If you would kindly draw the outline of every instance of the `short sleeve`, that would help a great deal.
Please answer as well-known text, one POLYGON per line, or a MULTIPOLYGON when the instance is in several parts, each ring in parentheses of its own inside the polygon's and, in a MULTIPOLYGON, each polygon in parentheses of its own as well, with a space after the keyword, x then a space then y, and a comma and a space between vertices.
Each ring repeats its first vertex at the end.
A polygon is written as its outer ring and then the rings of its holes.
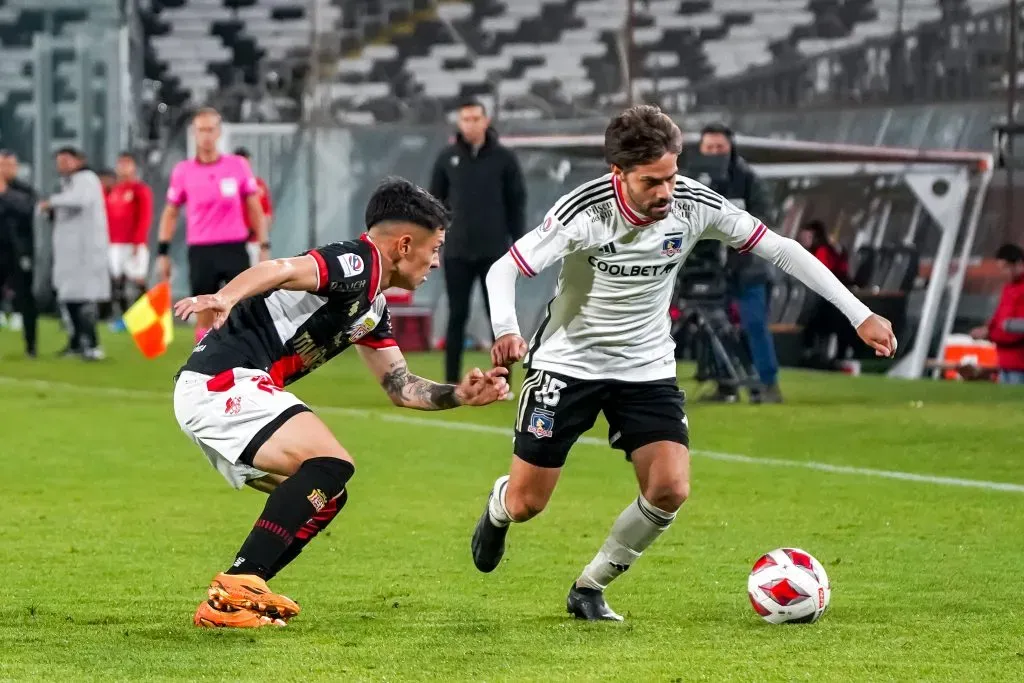
POLYGON ((239 186, 241 189, 241 196, 246 197, 259 193, 260 189, 259 184, 251 169, 250 165, 246 159, 238 156, 239 166, 239 186))
POLYGON ((719 240, 731 246, 741 253, 750 253, 762 239, 768 230, 764 223, 747 212, 740 209, 727 200, 723 200, 719 209, 701 204, 705 227, 704 236, 710 238, 719 240))
POLYGON ((273 210, 273 208, 268 186, 261 179, 257 178, 258 187, 260 194, 261 203, 264 213, 267 218, 271 217, 273 210))
POLYGON ((380 349, 394 347, 398 346, 397 341, 394 337, 390 309, 385 305, 380 322, 376 326, 376 327, 356 342, 359 345, 375 349, 380 349))
POLYGON ((336 242, 310 250, 307 254, 313 257, 318 267, 318 285, 317 292, 332 292, 353 293, 363 291, 369 287, 371 264, 367 263, 368 258, 359 253, 358 247, 353 248, 352 243, 336 242))
POLYGON ((175 206, 179 206, 185 203, 187 199, 186 186, 185 182, 186 170, 183 162, 179 162, 173 169, 171 175, 166 195, 167 202, 175 206))
POLYGON ((510 254, 521 274, 526 277, 533 277, 545 269, 572 253, 587 247, 586 233, 581 227, 579 219, 570 221, 568 225, 563 224, 555 217, 553 208, 545 218, 543 223, 516 241, 510 249, 510 254))

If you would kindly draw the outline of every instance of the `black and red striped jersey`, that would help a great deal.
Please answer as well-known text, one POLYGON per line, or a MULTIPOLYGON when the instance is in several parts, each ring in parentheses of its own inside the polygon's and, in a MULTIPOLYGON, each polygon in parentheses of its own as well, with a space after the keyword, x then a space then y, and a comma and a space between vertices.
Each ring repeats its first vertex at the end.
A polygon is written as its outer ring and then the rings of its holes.
POLYGON ((355 344, 376 348, 396 346, 386 300, 381 291, 381 258, 378 249, 365 234, 356 240, 332 243, 309 251, 307 255, 316 261, 318 269, 318 287, 316 292, 275 290, 244 300, 235 306, 223 327, 210 331, 197 345, 181 370, 213 375, 232 368, 260 369, 269 373, 280 388, 295 381, 355 344))

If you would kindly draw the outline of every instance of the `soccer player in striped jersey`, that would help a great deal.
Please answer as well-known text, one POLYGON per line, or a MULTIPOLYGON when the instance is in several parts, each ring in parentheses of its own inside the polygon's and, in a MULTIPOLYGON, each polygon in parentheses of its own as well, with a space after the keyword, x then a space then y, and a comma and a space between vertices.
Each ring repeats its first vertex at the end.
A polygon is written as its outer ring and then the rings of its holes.
POLYGON ((495 482, 470 544, 475 565, 483 572, 493 571, 502 559, 509 524, 526 522, 546 507, 571 447, 603 411, 609 425, 609 443, 632 461, 640 493, 620 514, 603 546, 570 587, 566 609, 578 619, 622 620, 605 602, 604 591, 671 525, 690 491, 687 423, 683 396, 678 387, 668 310, 678 270, 698 240, 712 238, 771 261, 837 306, 879 356, 891 356, 897 348, 890 322, 874 314, 795 241, 776 235, 757 219, 699 183, 678 174, 677 161, 682 148, 682 132, 658 107, 642 105, 627 110, 612 120, 605 133, 605 154, 612 173, 582 185, 559 200, 540 226, 520 239, 490 270, 487 281, 495 340, 491 358, 496 366, 506 366, 525 358, 526 371, 518 407, 511 472, 495 482), (555 294, 529 347, 520 335, 515 306, 515 279, 532 276, 560 261, 561 267, 555 294))
POLYGON ((410 373, 392 332, 384 290, 393 286, 413 291, 437 268, 449 218, 446 210, 435 197, 404 179, 385 180, 371 196, 366 209, 366 231, 359 239, 320 246, 298 257, 266 261, 247 269, 213 295, 198 295, 178 302, 175 309, 182 318, 205 311, 214 324, 175 377, 174 411, 181 427, 234 489, 248 486, 269 494, 264 508, 229 568, 215 576, 192 621, 200 627, 258 627, 283 624, 300 611, 296 602, 271 590, 266 583, 292 561, 338 515, 348 499, 347 484, 355 471, 353 458, 309 408, 286 388, 339 354, 354 347, 395 405, 422 410, 442 410, 503 400, 508 390, 503 367, 484 372, 474 368, 459 384, 439 384, 410 373))

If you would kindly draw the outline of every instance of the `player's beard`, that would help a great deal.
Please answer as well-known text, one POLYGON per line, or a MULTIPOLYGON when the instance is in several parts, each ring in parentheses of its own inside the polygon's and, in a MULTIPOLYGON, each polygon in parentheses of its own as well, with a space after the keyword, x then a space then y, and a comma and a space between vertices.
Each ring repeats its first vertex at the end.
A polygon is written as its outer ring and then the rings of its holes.
POLYGON ((663 219, 667 217, 669 208, 671 205, 671 200, 665 200, 667 201, 656 203, 654 204, 647 209, 647 213, 648 217, 658 220, 663 219))
POLYGON ((636 207, 635 210, 642 215, 653 220, 661 220, 667 217, 668 213, 667 208, 671 206, 671 198, 662 203, 654 202, 646 205, 636 199, 628 185, 625 187, 627 196, 632 207, 636 207), (660 213, 659 210, 665 210, 660 213))

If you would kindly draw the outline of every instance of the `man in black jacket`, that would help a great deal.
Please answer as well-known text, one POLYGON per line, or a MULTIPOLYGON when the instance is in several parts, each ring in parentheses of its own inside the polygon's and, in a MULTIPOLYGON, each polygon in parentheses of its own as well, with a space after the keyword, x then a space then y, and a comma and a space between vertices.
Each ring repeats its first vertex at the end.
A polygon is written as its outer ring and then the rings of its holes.
POLYGON ((17 178, 18 160, 13 152, 3 149, 0 153, 0 292, 6 284, 14 291, 14 309, 22 315, 26 353, 30 357, 36 357, 37 311, 33 288, 35 256, 34 251, 34 218, 37 196, 32 187, 17 178))
MULTIPOLYGON (((730 281, 730 291, 738 306, 741 324, 749 342, 752 357, 762 386, 751 391, 751 401, 757 403, 763 402, 778 403, 783 400, 777 383, 778 373, 778 362, 767 320, 770 278, 767 261, 729 248, 726 263, 730 281)), ((694 177, 742 209, 767 223, 768 203, 760 180, 735 148, 733 132, 726 125, 714 124, 705 127, 702 131, 698 158, 693 165, 694 177)), ((720 385, 716 399, 731 402, 737 400, 737 387, 720 385)))
POLYGON ((461 377, 461 362, 474 282, 479 281, 487 304, 485 278, 490 268, 525 231, 526 192, 522 171, 514 154, 499 143, 497 133, 491 128, 485 107, 477 101, 467 101, 458 109, 458 133, 454 142, 440 152, 433 169, 430 191, 451 209, 453 217, 444 248, 444 271, 449 307, 446 341, 446 378, 461 377))

